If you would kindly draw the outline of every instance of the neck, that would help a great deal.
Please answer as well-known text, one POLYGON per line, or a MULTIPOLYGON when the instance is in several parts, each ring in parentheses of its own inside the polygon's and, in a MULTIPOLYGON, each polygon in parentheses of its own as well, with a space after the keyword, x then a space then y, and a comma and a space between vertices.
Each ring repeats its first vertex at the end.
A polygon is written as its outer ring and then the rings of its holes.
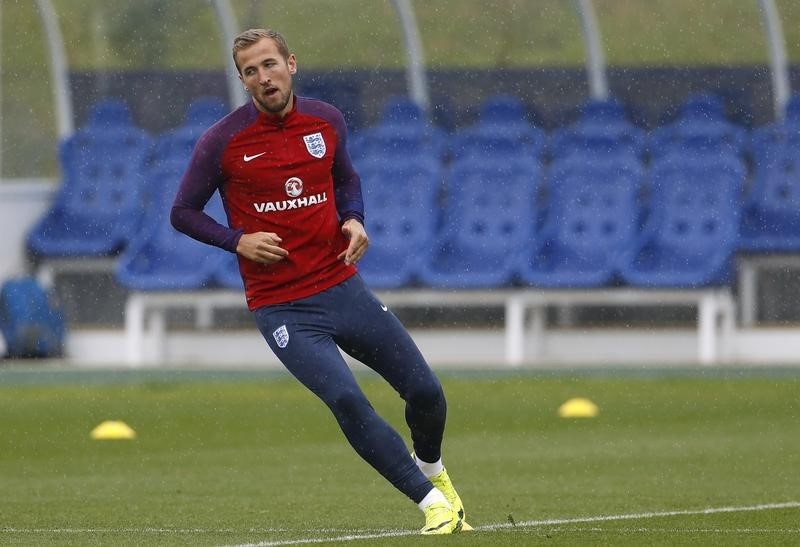
POLYGON ((278 119, 282 119, 286 117, 292 110, 294 105, 295 97, 293 90, 290 94, 289 99, 285 107, 280 111, 276 112, 268 110, 253 97, 252 100, 255 107, 261 112, 265 114, 271 118, 278 119))

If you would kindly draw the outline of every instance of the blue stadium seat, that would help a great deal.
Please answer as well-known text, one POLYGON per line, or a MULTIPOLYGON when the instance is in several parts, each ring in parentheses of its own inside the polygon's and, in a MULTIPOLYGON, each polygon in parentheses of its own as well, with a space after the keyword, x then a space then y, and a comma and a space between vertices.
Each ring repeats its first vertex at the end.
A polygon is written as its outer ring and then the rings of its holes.
MULTIPOLYGON (((155 161, 158 165, 175 166, 187 165, 197 141, 205 131, 229 112, 228 104, 216 97, 199 97, 188 105, 183 123, 174 129, 161 135, 156 143, 155 161)), ((217 258, 211 260, 210 272, 204 272, 197 278, 203 280, 199 285, 197 279, 191 281, 189 288, 217 284, 230 288, 243 289, 243 284, 238 267, 237 256, 193 241, 185 235, 180 235, 190 241, 181 243, 183 247, 190 246, 200 253, 209 253, 217 258)), ((226 224, 226 215, 219 195, 215 194, 206 206, 205 212, 222 224, 226 224)), ((171 204, 177 189, 177 184, 175 184, 166 200, 171 204)))
POLYGON ((740 230, 739 249, 754 252, 794 252, 800 249, 800 233, 797 197, 800 176, 796 158, 800 157, 800 94, 794 94, 787 103, 784 118, 779 121, 765 125, 754 130, 752 139, 753 183, 746 198, 740 230))
POLYGON ((794 94, 787 103, 783 120, 777 121, 757 128, 753 131, 752 142, 752 153, 755 163, 764 162, 769 163, 781 156, 787 148, 796 154, 800 154, 800 94, 794 94))
POLYGON ((594 100, 586 103, 578 120, 570 126, 558 129, 551 137, 549 147, 551 155, 558 160, 573 155, 631 155, 642 157, 645 151, 645 134, 643 130, 635 126, 626 119, 622 105, 614 99, 604 101, 594 100))
POLYGON ((354 134, 349 141, 349 150, 355 161, 376 157, 397 157, 398 154, 416 156, 422 155, 438 158, 443 157, 447 138, 446 132, 432 124, 423 109, 409 98, 396 96, 388 99, 384 106, 379 123, 354 134))
MULTIPOLYGON (((244 290, 244 286, 239 267, 239 259, 238 254, 222 251, 222 257, 215 267, 213 277, 216 283, 222 287, 240 290, 244 290)), ((224 209, 220 196, 216 193, 207 205, 206 211, 210 216, 222 224, 227 225, 227 215, 224 209)))
POLYGON ((523 282, 536 286, 565 288, 570 287, 594 287, 608 285, 615 281, 619 259, 633 244, 640 228, 639 194, 642 188, 643 170, 636 157, 602 158, 573 158, 564 164, 553 167, 549 183, 549 198, 547 220, 536 241, 520 255, 519 274, 523 282))
POLYGON ((628 121, 623 103, 612 97, 605 99, 590 99, 581 107, 580 121, 585 122, 599 122, 603 123, 628 121))
POLYGON ((244 290, 244 285, 239 268, 238 255, 231 253, 225 253, 229 255, 222 258, 214 272, 214 279, 219 286, 226 288, 244 290))
POLYGON ((527 114, 525 105, 516 96, 505 94, 499 94, 490 96, 483 100, 480 106, 479 117, 481 122, 486 123, 512 124, 527 119, 527 114))
MULTIPOLYGON (((150 174, 153 182, 151 186, 160 196, 154 200, 158 205, 150 209, 136 238, 120 257, 116 272, 117 280, 125 287, 137 290, 186 290, 203 288, 213 284, 214 274, 220 262, 230 253, 194 240, 174 229, 170 223, 169 216, 175 193, 185 168, 185 162, 161 162, 150 174)), ((218 221, 222 220, 214 210, 222 208, 216 193, 206 209, 218 221)))
POLYGON ((442 177, 441 166, 437 161, 424 159, 415 161, 371 162, 363 166, 360 171, 366 218, 366 228, 370 238, 370 248, 358 264, 362 277, 374 288, 394 289, 411 285, 416 281, 418 270, 428 257, 438 221, 438 205, 437 200, 441 187, 442 177))
POLYGON ((446 140, 443 133, 434 128, 414 125, 378 125, 370 128, 358 134, 354 142, 349 147, 354 161, 359 164, 364 160, 368 161, 372 158, 418 157, 422 156, 440 160, 444 155, 444 148, 446 140))
POLYGON ((748 135, 744 129, 728 121, 725 116, 721 100, 714 95, 706 94, 689 97, 680 108, 678 117, 675 121, 657 128, 651 135, 649 146, 651 156, 657 159, 671 154, 694 153, 702 153, 710 155, 730 154, 743 157, 749 149, 748 135))
POLYGON ((363 117, 364 101, 362 97, 363 91, 360 82, 354 79, 345 77, 332 71, 323 71, 312 75, 304 71, 304 77, 296 81, 297 87, 294 91, 299 95, 319 99, 336 106, 343 114, 346 120, 349 130, 354 132, 361 129, 364 122, 363 117))
POLYGON ((227 114, 229 109, 223 101, 215 97, 201 97, 191 102, 187 108, 183 124, 159 136, 156 143, 154 155, 154 162, 180 160, 188 163, 197 141, 202 134, 212 125, 227 114))
POLYGON ((515 262, 522 249, 529 246, 535 231, 536 205, 539 193, 539 164, 529 159, 489 158, 458 161, 453 165, 449 174, 444 210, 445 220, 428 259, 419 273, 423 284, 434 287, 459 288, 488 288, 511 284, 515 279, 515 262))
POLYGON ((522 159, 538 160, 544 152, 546 139, 543 131, 530 123, 526 118, 524 105, 519 99, 506 95, 498 95, 487 99, 482 103, 478 120, 476 123, 457 132, 450 139, 449 152, 454 161, 468 160, 478 158, 489 158, 499 156, 516 156, 522 159))
POLYGON ((653 165, 651 179, 651 214, 641 236, 633 247, 622 259, 620 268, 623 279, 633 285, 645 287, 673 287, 690 288, 709 285, 722 285, 731 282, 732 260, 736 246, 741 204, 741 193, 745 178, 745 167, 738 159, 730 157, 682 157, 666 158, 653 165))
POLYGON ((417 103, 407 96, 392 96, 385 101, 381 114, 381 124, 388 125, 418 125, 427 123, 427 117, 423 109, 417 103))
POLYGON ((477 124, 459 131, 453 135, 449 148, 454 161, 467 161, 485 158, 489 159, 501 157, 527 159, 536 161, 541 157, 544 147, 544 137, 534 128, 525 124, 518 124, 514 126, 505 126, 494 124, 477 124))
POLYGON ((796 154, 800 154, 800 123, 794 124, 785 121, 768 124, 757 128, 753 132, 751 149, 756 170, 758 167, 757 163, 768 163, 775 160, 787 150, 789 150, 796 154))
POLYGON ((787 102, 785 106, 785 112, 784 121, 789 124, 794 125, 800 125, 800 93, 794 93, 787 102))
POLYGON ((725 108, 721 97, 713 93, 697 93, 688 96, 679 107, 679 118, 701 121, 710 121, 714 120, 721 121, 726 121, 725 108))
POLYGON ((117 252, 127 244, 130 235, 134 233, 143 214, 142 187, 152 141, 146 133, 130 124, 130 114, 125 105, 116 99, 97 103, 89 115, 89 122, 61 144, 59 151, 64 180, 48 212, 32 229, 28 237, 28 246, 34 254, 45 257, 101 256, 117 252))
POLYGON ((210 96, 199 97, 191 101, 187 108, 183 125, 190 126, 199 126, 206 129, 218 121, 227 114, 229 113, 230 109, 226 103, 221 98, 210 96))
POLYGON ((131 114, 127 104, 123 100, 116 98, 103 98, 93 104, 87 117, 86 126, 97 129, 109 129, 121 127, 128 127, 133 125, 131 114))
MULTIPOLYGON (((223 251, 221 259, 214 268, 214 281, 219 285, 226 288, 244 290, 244 281, 242 281, 242 275, 239 269, 239 255, 223 251)), ((227 215, 220 199, 219 194, 215 194, 206 207, 206 212, 219 223, 227 226, 227 215)))
POLYGON ((739 234, 739 249, 754 252, 796 252, 800 250, 800 157, 795 149, 784 146, 775 145, 766 155, 756 159, 752 186, 745 200, 739 234))

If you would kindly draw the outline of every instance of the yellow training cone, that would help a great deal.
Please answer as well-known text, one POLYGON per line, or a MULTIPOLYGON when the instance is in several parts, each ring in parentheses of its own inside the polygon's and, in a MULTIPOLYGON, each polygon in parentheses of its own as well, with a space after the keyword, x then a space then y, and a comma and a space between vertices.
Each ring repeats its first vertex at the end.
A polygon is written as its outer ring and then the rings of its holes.
POLYGON ((104 421, 92 430, 90 435, 92 439, 99 440, 135 439, 136 435, 135 431, 122 421, 104 421))
POLYGON ((561 405, 558 410, 559 416, 563 418, 587 418, 596 417, 599 411, 598 406, 588 399, 584 398, 572 398, 561 405))

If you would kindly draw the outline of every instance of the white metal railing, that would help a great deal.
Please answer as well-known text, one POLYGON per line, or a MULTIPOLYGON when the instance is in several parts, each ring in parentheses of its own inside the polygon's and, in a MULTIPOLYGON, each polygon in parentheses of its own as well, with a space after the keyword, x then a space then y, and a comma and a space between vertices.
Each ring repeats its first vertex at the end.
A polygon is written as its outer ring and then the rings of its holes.
MULTIPOLYGON (((735 327, 735 305, 729 289, 659 290, 620 288, 597 290, 561 290, 513 289, 489 291, 447 291, 427 290, 379 292, 378 296, 386 305, 423 308, 432 306, 449 307, 479 307, 500 306, 504 307, 504 362, 510 366, 517 366, 528 360, 537 360, 546 335, 545 310, 551 306, 605 305, 627 307, 662 305, 692 306, 697 308, 697 343, 696 354, 698 362, 708 365, 723 361, 729 353, 728 349, 735 327), (534 348, 531 355, 525 355, 526 339, 534 348), (531 313, 530 322, 526 321, 529 309, 531 313)), ((145 342, 150 346, 153 363, 166 362, 166 311, 170 309, 193 309, 196 313, 196 327, 211 328, 214 308, 244 308, 245 300, 241 291, 221 290, 186 292, 133 292, 128 296, 125 312, 125 359, 132 367, 145 363, 145 342)))

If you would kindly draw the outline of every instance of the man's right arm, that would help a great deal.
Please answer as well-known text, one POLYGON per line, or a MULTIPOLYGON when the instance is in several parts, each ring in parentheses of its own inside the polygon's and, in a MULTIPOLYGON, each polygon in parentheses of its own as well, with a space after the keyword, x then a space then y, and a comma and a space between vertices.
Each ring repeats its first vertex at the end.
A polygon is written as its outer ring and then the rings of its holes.
POLYGON ((221 159, 224 143, 219 143, 212 133, 206 133, 197 143, 188 168, 183 177, 171 211, 170 219, 173 226, 178 230, 202 242, 217 246, 256 262, 266 264, 271 264, 282 260, 288 256, 288 251, 280 247, 281 239, 276 233, 258 232, 245 234, 243 230, 235 230, 220 224, 207 214, 203 210, 208 201, 221 186, 224 180, 221 168, 221 159))
POLYGON ((170 218, 173 227, 195 239, 208 244, 217 246, 235 253, 243 231, 232 229, 217 222, 203 211, 208 201, 219 188, 224 180, 221 167, 221 157, 224 144, 215 139, 212 132, 203 135, 196 146, 188 167, 183 177, 172 207, 170 218))

